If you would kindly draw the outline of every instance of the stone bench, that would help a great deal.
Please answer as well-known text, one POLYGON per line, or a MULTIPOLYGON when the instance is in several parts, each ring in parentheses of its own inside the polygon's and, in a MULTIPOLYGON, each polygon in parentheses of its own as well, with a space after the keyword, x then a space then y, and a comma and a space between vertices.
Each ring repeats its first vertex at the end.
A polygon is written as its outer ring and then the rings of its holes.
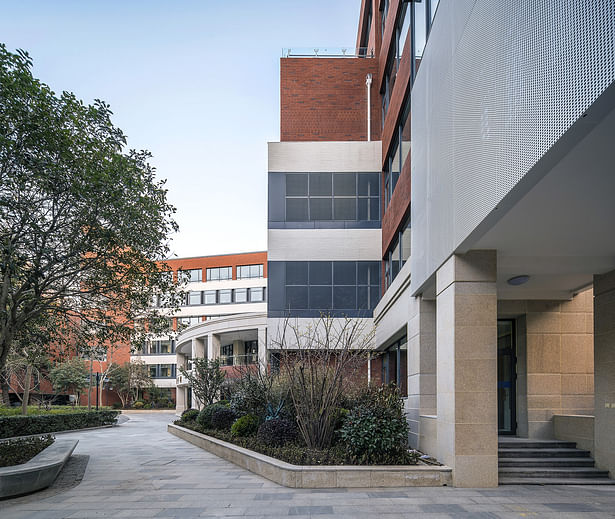
POLYGON ((53 444, 46 448, 27 462, 22 464, 0 468, 0 498, 4 498, 29 493, 46 488, 52 484, 76 447, 78 440, 56 439, 53 444))

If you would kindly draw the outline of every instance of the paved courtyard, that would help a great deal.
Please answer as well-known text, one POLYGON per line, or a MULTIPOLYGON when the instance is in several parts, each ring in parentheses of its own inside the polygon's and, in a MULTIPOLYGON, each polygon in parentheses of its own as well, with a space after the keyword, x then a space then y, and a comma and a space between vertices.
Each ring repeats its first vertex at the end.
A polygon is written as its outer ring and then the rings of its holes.
POLYGON ((74 455, 83 460, 89 455, 89 462, 81 483, 62 492, 52 490, 7 501, 0 501, 0 519, 38 519, 111 517, 118 518, 191 518, 195 517, 306 518, 310 517, 343 519, 417 517, 432 519, 454 517, 481 518, 516 518, 539 517, 568 518, 615 517, 615 486, 597 487, 539 487, 531 486, 482 489, 428 488, 299 490, 285 488, 237 467, 167 433, 166 426, 174 417, 169 413, 131 414, 129 421, 117 427, 63 435, 80 440, 74 455))

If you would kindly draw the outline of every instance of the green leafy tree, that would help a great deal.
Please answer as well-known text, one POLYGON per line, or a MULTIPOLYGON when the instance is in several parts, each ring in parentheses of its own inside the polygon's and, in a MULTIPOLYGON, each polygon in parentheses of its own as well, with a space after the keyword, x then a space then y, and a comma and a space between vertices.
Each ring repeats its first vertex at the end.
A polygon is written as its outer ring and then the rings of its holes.
POLYGON ((164 182, 157 181, 146 151, 126 150, 126 139, 121 130, 112 125, 110 106, 99 100, 88 106, 67 91, 58 96, 31 74, 32 60, 23 50, 12 54, 0 43, 0 371, 4 366, 18 334, 28 334, 33 324, 42 320, 52 324, 46 329, 48 350, 61 349, 63 344, 141 343, 146 332, 163 333, 169 330, 169 309, 177 308, 183 295, 163 264, 162 269, 157 262, 168 256, 168 236, 178 229, 172 217, 175 209, 167 203, 164 182), (147 320, 148 326, 134 326, 136 319, 147 320))
POLYGON ((81 391, 88 386, 89 371, 84 361, 75 357, 64 362, 58 363, 55 367, 51 369, 49 376, 52 384, 55 391, 60 392, 66 392, 75 393, 78 401, 81 391))
POLYGON ((211 361, 205 358, 197 358, 192 361, 192 370, 188 371, 184 367, 180 367, 180 371, 188 380, 194 394, 200 403, 200 405, 210 405, 219 397, 222 386, 225 380, 225 374, 220 367, 220 363, 218 359, 211 361))
POLYGON ((117 394, 121 401, 123 407, 126 407, 136 400, 139 391, 151 386, 152 382, 147 365, 141 361, 126 362, 122 365, 116 365, 110 370, 109 377, 112 389, 117 394))

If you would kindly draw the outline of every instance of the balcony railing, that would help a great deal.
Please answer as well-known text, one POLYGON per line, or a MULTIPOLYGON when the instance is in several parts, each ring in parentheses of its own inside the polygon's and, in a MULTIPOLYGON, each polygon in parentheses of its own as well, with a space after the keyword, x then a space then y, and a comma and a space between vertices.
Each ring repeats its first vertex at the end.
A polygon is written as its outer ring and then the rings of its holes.
POLYGON ((221 366, 233 366, 252 365, 258 363, 258 353, 253 354, 239 355, 224 355, 220 357, 220 362, 221 366))
POLYGON ((334 58, 374 58, 374 50, 362 47, 363 48, 357 48, 350 46, 348 47, 304 47, 286 48, 282 49, 282 58, 315 58, 319 57, 334 58))

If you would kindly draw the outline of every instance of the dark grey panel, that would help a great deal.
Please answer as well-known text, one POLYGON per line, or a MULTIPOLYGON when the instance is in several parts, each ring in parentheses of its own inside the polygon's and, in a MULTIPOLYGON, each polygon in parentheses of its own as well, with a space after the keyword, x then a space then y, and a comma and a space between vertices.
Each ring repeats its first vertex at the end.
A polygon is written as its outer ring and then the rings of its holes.
POLYGON ((286 266, 284 262, 268 262, 268 268, 267 272, 268 280, 268 312, 274 310, 284 310, 285 306, 285 276, 286 266))
POLYGON ((307 196, 308 192, 308 173, 302 173, 300 174, 282 174, 286 176, 285 191, 286 196, 307 196))
POLYGON ((285 220, 285 179, 286 175, 283 173, 268 173, 268 219, 271 223, 273 221, 282 222, 285 220))

